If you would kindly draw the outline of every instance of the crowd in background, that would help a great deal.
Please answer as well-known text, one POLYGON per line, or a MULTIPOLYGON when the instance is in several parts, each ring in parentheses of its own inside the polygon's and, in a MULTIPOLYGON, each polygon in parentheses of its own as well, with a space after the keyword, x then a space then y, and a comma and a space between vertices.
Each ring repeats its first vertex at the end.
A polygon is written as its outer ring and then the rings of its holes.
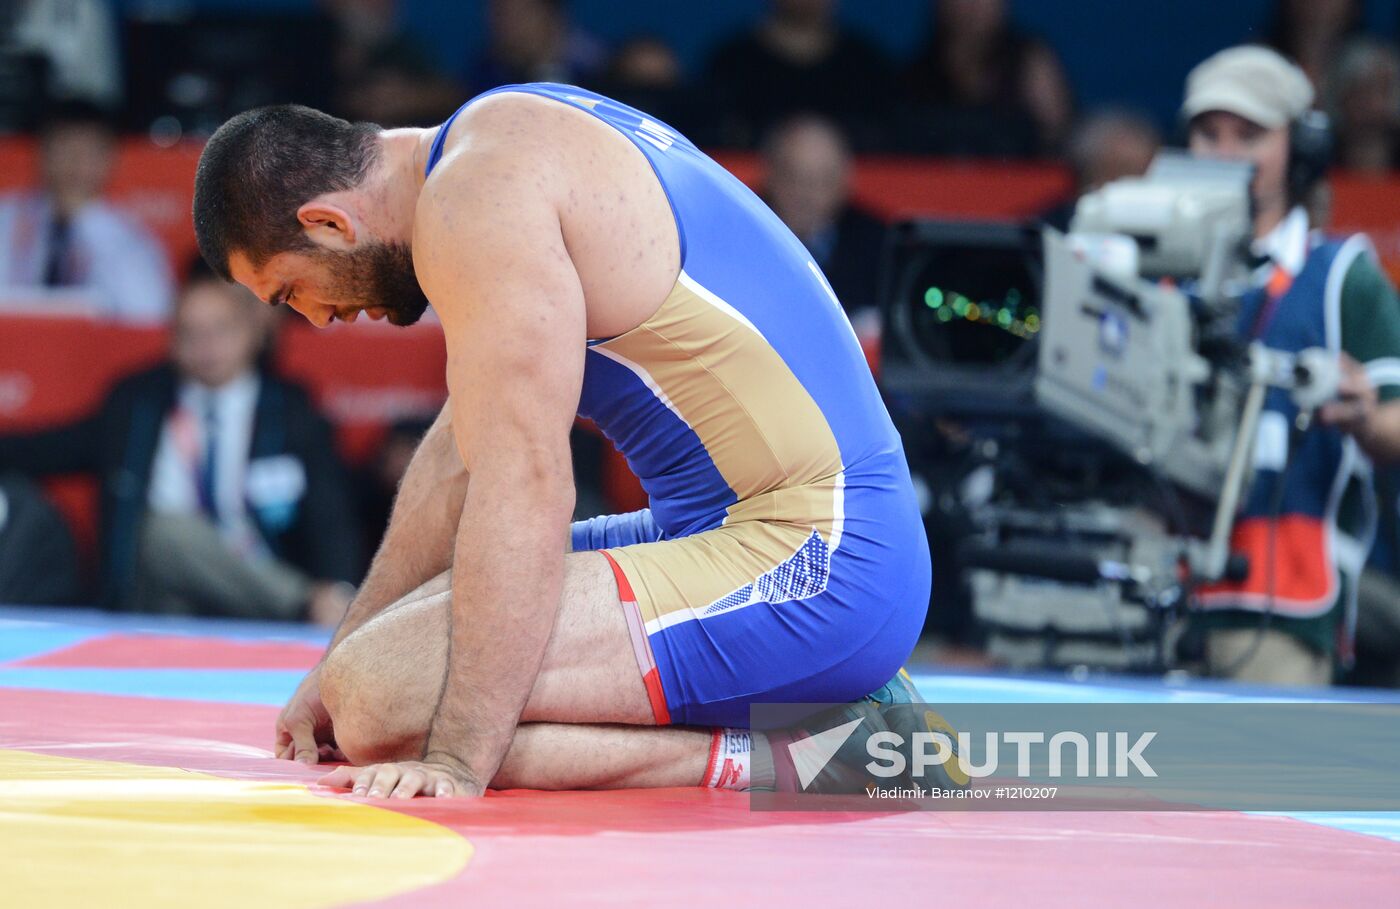
MULTIPOLYGON (((642 32, 609 46, 574 20, 567 0, 486 0, 482 36, 476 53, 443 62, 404 26, 398 0, 319 0, 315 3, 259 4, 255 15, 231 15, 215 4, 137 3, 115 6, 108 0, 17 0, 0 12, 0 129, 31 129, 45 101, 80 98, 100 105, 125 128, 161 140, 208 133, 230 114, 264 102, 295 101, 387 126, 425 125, 439 120, 472 94, 509 82, 566 81, 616 96, 668 121, 703 147, 757 148, 772 128, 796 114, 818 114, 838 125, 856 151, 1057 159, 1069 153, 1075 120, 1097 112, 1079 109, 1058 51, 1014 21, 1007 0, 932 0, 923 21, 908 26, 927 32, 910 59, 894 59, 880 44, 842 22, 836 0, 775 0, 754 4, 755 22, 716 42, 700 64, 688 68, 662 36, 642 32)), ((1318 103, 1336 123, 1340 165, 1360 171, 1385 171, 1395 167, 1400 120, 1400 54, 1391 36, 1365 32, 1362 0, 1278 0, 1252 36, 1297 60, 1318 89, 1318 103)))
MULTIPOLYGON (((567 0, 485 0, 480 51, 443 64, 404 25, 399 0, 319 0, 313 6, 264 4, 245 16, 198 4, 112 4, 107 0, 18 0, 0 13, 0 130, 36 132, 43 143, 43 192, 0 199, 0 286, 83 287, 97 313, 127 322, 163 321, 169 313, 175 264, 165 263, 152 240, 99 199, 119 133, 149 136, 157 145, 206 135, 231 114, 258 104, 294 101, 389 127, 438 123, 470 95, 511 82, 564 81, 601 91, 659 117, 706 147, 761 150, 765 165, 764 197, 810 249, 853 314, 874 306, 876 289, 873 264, 879 224, 850 199, 850 160, 858 152, 1059 160, 1070 166, 1077 193, 1143 170, 1162 140, 1160 124, 1133 106, 1081 109, 1056 49, 1015 23, 1007 0, 931 0, 919 49, 907 60, 894 60, 879 44, 843 23, 836 0, 776 0, 754 5, 755 21, 718 41, 690 72, 674 49, 656 34, 637 34, 610 47, 576 23, 567 0)), ((1316 104, 1332 116, 1339 167, 1385 173, 1400 159, 1400 51, 1384 36, 1364 31, 1362 0, 1279 0, 1256 30, 1258 38, 1298 60, 1318 88, 1316 104)), ((1073 209, 1073 195, 1043 218, 1064 228, 1073 209)))

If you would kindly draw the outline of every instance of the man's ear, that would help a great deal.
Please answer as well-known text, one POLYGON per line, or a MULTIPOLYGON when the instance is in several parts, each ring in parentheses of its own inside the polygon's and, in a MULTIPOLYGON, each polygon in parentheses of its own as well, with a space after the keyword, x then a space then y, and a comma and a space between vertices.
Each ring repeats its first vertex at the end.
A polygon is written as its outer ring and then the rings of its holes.
POLYGON ((297 217, 311 240, 319 245, 331 249, 342 251, 350 250, 355 244, 356 228, 353 220, 347 209, 318 199, 303 204, 297 211, 297 217))

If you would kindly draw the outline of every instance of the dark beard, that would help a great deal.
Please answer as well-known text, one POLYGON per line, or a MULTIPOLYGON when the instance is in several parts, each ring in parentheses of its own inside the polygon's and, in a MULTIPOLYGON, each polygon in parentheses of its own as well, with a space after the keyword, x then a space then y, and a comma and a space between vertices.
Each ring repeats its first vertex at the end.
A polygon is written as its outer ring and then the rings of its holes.
POLYGON ((353 252, 330 254, 330 264, 337 279, 331 295, 343 304, 362 309, 372 307, 382 308, 391 324, 402 327, 412 325, 421 318, 429 303, 416 278, 410 249, 406 244, 373 243, 353 252))

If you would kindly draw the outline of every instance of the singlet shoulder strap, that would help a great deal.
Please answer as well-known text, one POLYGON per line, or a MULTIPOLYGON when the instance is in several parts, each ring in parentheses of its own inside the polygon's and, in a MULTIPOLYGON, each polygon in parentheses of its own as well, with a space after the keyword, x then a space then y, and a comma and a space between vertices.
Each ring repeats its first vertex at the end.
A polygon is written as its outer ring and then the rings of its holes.
POLYGON ((442 123, 438 129, 431 145, 425 168, 425 177, 428 176, 441 158, 446 137, 454 121, 472 102, 468 101, 460 107, 442 123))
POLYGON ((477 95, 466 102, 449 116, 439 127, 431 145, 425 168, 425 178, 441 159, 446 138, 455 120, 471 105, 485 98, 498 93, 529 91, 541 95, 537 85, 502 85, 477 95))

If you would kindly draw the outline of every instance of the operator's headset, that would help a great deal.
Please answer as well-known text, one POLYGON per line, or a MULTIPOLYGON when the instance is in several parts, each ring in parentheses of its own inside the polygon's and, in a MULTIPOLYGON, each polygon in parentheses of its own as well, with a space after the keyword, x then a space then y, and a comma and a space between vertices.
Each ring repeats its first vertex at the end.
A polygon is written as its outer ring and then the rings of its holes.
POLYGON ((1289 130, 1289 156, 1286 177, 1287 187, 1290 203, 1297 204, 1305 200, 1307 195, 1324 177, 1332 159, 1334 147, 1334 141, 1329 118, 1324 112, 1310 109, 1291 122, 1289 130))

